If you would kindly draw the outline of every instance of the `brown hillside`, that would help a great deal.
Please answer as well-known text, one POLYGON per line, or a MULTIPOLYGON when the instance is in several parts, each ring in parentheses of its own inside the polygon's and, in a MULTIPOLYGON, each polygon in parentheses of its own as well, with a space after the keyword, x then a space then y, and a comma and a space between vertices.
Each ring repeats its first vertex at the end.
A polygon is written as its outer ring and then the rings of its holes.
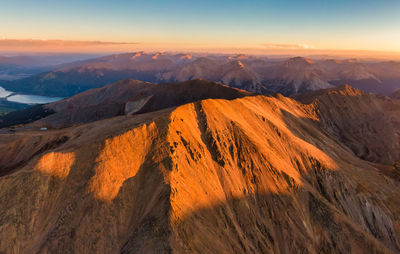
POLYGON ((322 125, 325 130, 347 146, 359 157, 369 161, 382 163, 391 165, 399 159, 399 139, 397 134, 400 130, 398 123, 400 119, 398 102, 377 95, 365 93, 348 85, 344 85, 335 88, 306 93, 295 96, 294 98, 313 107, 322 125))
POLYGON ((400 189, 398 180, 383 173, 377 165, 360 159, 323 127, 320 112, 312 105, 303 105, 289 98, 256 96, 231 100, 209 99, 149 113, 115 117, 59 130, 50 130, 45 133, 35 131, 13 134, 2 134, 0 154, 9 154, 0 161, 3 174, 0 179, 0 252, 13 253, 300 253, 400 253, 400 189), (62 143, 56 141, 65 136, 62 143))
POLYGON ((37 125, 42 126, 59 128, 81 123, 85 123, 113 117, 118 115, 144 113, 181 105, 199 100, 211 98, 232 99, 252 94, 242 90, 228 87, 222 84, 201 79, 183 82, 159 84, 154 84, 135 80, 127 79, 105 87, 90 90, 64 100, 48 104, 46 107, 57 112, 38 122, 37 125))

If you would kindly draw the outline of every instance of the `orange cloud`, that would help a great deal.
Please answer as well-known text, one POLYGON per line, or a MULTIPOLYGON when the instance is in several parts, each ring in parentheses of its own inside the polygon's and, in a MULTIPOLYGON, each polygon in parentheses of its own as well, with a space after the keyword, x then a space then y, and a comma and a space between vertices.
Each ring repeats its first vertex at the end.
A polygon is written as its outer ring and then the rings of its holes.
POLYGON ((103 41, 87 41, 67 40, 27 39, 0 39, 0 51, 34 52, 42 51, 53 52, 99 52, 104 51, 104 52, 117 50, 124 49, 130 50, 130 48, 141 43, 135 42, 125 42, 103 41))
POLYGON ((77 40, 65 40, 13 39, 0 39, 0 52, 16 52, 20 54, 27 53, 39 53, 44 52, 55 53, 116 53, 142 51, 160 51, 180 53, 213 53, 236 54, 269 55, 283 55, 304 56, 308 57, 312 56, 327 57, 358 58, 374 58, 395 60, 400 59, 400 52, 361 50, 332 49, 316 47, 310 44, 292 43, 285 44, 281 43, 264 43, 245 45, 238 45, 233 42, 229 45, 223 44, 194 44, 182 42, 149 41, 137 42, 129 42, 107 41, 95 40, 91 41, 77 40))
POLYGON ((61 46, 73 47, 90 46, 97 46, 102 45, 100 46, 111 45, 126 45, 139 44, 136 42, 120 42, 98 41, 81 41, 59 40, 50 40, 44 39, 40 40, 34 39, 0 39, 0 47, 8 47, 12 46, 23 47, 38 47, 61 46))
POLYGON ((307 49, 314 49, 315 47, 311 45, 305 44, 279 44, 267 43, 265 45, 267 49, 281 49, 290 50, 307 49))

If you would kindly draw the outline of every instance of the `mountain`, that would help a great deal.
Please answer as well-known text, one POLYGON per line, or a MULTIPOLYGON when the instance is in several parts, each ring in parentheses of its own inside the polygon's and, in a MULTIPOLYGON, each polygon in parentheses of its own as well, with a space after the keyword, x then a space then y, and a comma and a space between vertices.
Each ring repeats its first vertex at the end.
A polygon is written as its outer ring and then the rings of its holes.
POLYGON ((391 96, 393 99, 400 99, 400 90, 396 90, 391 96))
POLYGON ((239 60, 232 60, 227 62, 214 60, 202 57, 197 59, 181 68, 177 68, 171 72, 167 72, 160 76, 160 80, 167 81, 178 81, 199 78, 218 81, 229 86, 257 93, 261 93, 265 90, 260 83, 258 76, 255 72, 248 68, 239 60))
MULTIPOLYGON (((65 54, 59 55, 57 54, 43 55, 39 55, 19 56, 0 56, 0 80, 14 80, 29 77, 29 76, 52 70, 53 69, 61 68, 65 64, 70 62, 74 62, 80 60, 90 57, 98 57, 97 55, 65 54)), ((81 64, 86 62, 84 61, 80 62, 75 62, 81 64)))
POLYGON ((181 105, 199 100, 211 98, 232 99, 251 95, 251 93, 233 88, 217 83, 204 80, 195 80, 175 83, 157 84, 148 83, 134 80, 125 80, 102 88, 93 89, 69 98, 43 106, 43 108, 50 110, 55 113, 50 116, 37 122, 38 125, 48 127, 64 127, 73 124, 89 122, 125 114, 129 115, 150 112, 181 105))
POLYGON ((387 164, 393 163, 399 159, 398 154, 398 139, 396 138, 400 129, 395 123, 400 121, 400 116, 396 115, 399 109, 400 103, 389 99, 382 98, 381 96, 365 93, 348 85, 343 85, 338 87, 294 96, 297 100, 313 106, 317 113, 320 122, 323 126, 325 130, 348 147, 359 157, 365 160, 387 164))
POLYGON ((319 71, 312 60, 306 58, 300 57, 296 57, 288 60, 277 66, 276 70, 274 75, 269 78, 269 87, 270 91, 276 93, 278 92, 286 95, 299 93, 302 92, 311 91, 333 87, 330 83, 322 79, 319 71))
POLYGON ((4 56, 0 56, 0 80, 12 80, 20 78, 24 78, 30 75, 50 70, 38 64, 40 61, 28 56, 16 56, 12 57, 4 56))
POLYGON ((218 64, 214 60, 204 57, 200 57, 194 60, 179 68, 174 69, 168 72, 160 74, 160 80, 171 81, 177 81, 194 79, 201 78, 205 78, 209 80, 213 80, 217 79, 218 73, 218 64))
POLYGON ((400 62, 368 62, 355 59, 342 60, 328 59, 311 59, 300 57, 274 59, 258 56, 235 55, 179 54, 135 52, 107 56, 66 64, 52 71, 43 73, 19 80, 0 83, 5 89, 17 92, 50 96, 68 97, 93 88, 101 87, 128 78, 155 83, 177 82, 201 78, 221 83, 237 88, 260 94, 280 93, 287 95, 329 88, 346 83, 367 92, 381 93, 388 95, 400 88, 400 62))
POLYGON ((68 97, 90 89, 100 87, 128 78, 133 78, 145 81, 153 82, 157 80, 155 75, 161 71, 168 71, 171 67, 172 61, 165 57, 160 57, 156 58, 155 55, 150 55, 143 52, 136 53, 112 55, 89 60, 66 64, 60 68, 53 71, 43 73, 20 80, 10 82, 6 82, 0 85, 6 88, 11 88, 12 91, 23 93, 42 94, 42 95, 68 97))
POLYGON ((121 115, 129 115, 149 112, 177 106, 188 103, 204 99, 213 98, 232 99, 252 95, 251 93, 241 90, 236 89, 217 83, 199 79, 190 81, 174 83, 157 84, 127 79, 105 87, 90 90, 63 100, 43 105, 39 105, 20 111, 12 112, 0 118, 0 128, 21 124, 26 124, 35 121, 36 126, 51 128, 60 128, 70 126, 74 124, 85 123, 113 117, 121 115))
POLYGON ((331 83, 335 85, 340 85, 345 83, 349 83, 353 86, 366 92, 377 93, 388 95, 399 89, 400 79, 400 62, 391 61, 377 62, 369 62, 363 63, 359 61, 345 61, 342 65, 341 72, 335 78, 331 80, 331 83))
POLYGON ((225 64, 221 66, 221 75, 220 79, 222 83, 230 85, 230 86, 240 88, 249 91, 261 94, 265 92, 265 86, 261 85, 261 81, 259 75, 248 67, 240 60, 235 60, 225 64))
POLYGON ((65 128, 41 130, 33 128, 37 122, 20 126, 12 133, 0 133, 0 240, 0 252, 14 253, 209 253, 400 253, 400 231, 398 226, 400 219, 400 175, 398 165, 398 121, 392 117, 400 112, 396 100, 365 93, 347 86, 328 89, 296 96, 296 100, 282 96, 256 96, 228 87, 202 80, 172 84, 170 91, 165 86, 127 80, 99 89, 92 90, 48 106, 57 111, 85 111, 87 107, 103 112, 114 103, 133 102, 126 107, 135 112, 69 125, 65 128), (371 117, 381 112, 385 112, 377 124, 371 117), (195 88, 199 89, 187 98, 182 97, 195 88), (357 153, 362 146, 371 153, 357 153), (216 94, 225 96, 230 92, 230 96, 217 99, 216 94), (382 131, 377 129, 388 124, 382 131))

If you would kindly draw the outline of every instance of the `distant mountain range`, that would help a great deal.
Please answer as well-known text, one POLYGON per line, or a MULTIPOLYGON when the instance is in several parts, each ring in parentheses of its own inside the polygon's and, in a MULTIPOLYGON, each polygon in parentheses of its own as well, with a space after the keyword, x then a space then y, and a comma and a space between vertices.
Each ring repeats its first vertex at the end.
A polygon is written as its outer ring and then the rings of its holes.
POLYGON ((14 80, 28 77, 30 76, 62 67, 64 64, 88 58, 89 57, 95 57, 95 55, 81 54, 50 54, 48 55, 36 55, 14 56, 0 56, 0 80, 14 80))
POLYGON ((229 86, 260 94, 279 93, 287 95, 328 88, 345 83, 367 92, 390 94, 400 88, 400 62, 389 61, 381 62, 366 62, 356 59, 340 60, 332 59, 314 60, 302 57, 297 57, 286 59, 272 59, 264 57, 241 55, 202 55, 154 53, 137 52, 105 56, 98 58, 66 64, 52 71, 42 73, 23 79, 0 83, 0 85, 11 91, 50 96, 68 97, 92 88, 97 88, 128 78, 155 83, 186 81, 200 78, 222 83, 229 86))

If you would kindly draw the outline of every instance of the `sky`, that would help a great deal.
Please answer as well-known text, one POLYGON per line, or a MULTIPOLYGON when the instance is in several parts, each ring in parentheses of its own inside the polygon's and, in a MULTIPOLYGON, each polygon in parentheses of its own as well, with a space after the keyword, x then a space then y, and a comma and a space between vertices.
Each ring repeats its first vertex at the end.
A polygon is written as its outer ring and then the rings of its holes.
POLYGON ((140 49, 149 50, 156 49, 173 51, 190 50, 227 52, 232 50, 264 53, 273 52, 283 53, 292 51, 321 53, 328 52, 362 52, 371 51, 400 54, 400 0, 306 0, 302 1, 276 0, 248 0, 244 1, 210 0, 195 1, 187 0, 149 0, 145 1, 125 0, 2 0, 0 4, 0 51, 11 50, 52 50, 99 51, 103 50, 126 51, 140 49))

